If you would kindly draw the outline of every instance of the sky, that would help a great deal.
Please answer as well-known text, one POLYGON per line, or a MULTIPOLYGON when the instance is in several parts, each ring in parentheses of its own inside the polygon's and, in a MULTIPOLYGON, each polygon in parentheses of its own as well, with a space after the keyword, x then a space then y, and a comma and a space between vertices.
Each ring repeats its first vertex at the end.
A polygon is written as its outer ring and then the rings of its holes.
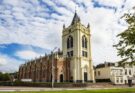
POLYGON ((116 35, 125 30, 128 26, 125 21, 121 18, 123 14, 129 11, 134 5, 135 0, 0 0, 0 72, 13 72, 18 70, 20 64, 22 64, 28 61, 50 53, 50 51, 54 49, 54 47, 59 47, 61 50, 62 44, 62 37, 61 39, 63 24, 65 24, 67 28, 71 23, 76 9, 79 16, 81 20, 81 23, 87 26, 88 22, 90 25, 91 34, 92 54, 92 61, 95 66, 100 63, 104 63, 105 61, 110 62, 115 62, 121 59, 117 55, 117 51, 112 45, 118 43, 118 38, 116 38, 116 35))

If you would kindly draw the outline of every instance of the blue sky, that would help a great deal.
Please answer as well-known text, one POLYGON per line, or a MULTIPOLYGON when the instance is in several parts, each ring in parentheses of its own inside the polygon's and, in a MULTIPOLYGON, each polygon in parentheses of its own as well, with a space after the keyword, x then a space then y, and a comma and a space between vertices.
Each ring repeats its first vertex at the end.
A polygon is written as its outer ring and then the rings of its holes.
POLYGON ((72 20, 75 10, 75 6, 77 11, 77 12, 81 19, 82 24, 87 25, 89 22, 91 27, 92 41, 92 54, 93 64, 95 65, 101 63, 105 61, 114 62, 120 59, 121 58, 117 57, 116 51, 112 46, 113 44, 117 42, 116 35, 125 29, 126 29, 127 25, 124 21, 119 18, 123 15, 123 14, 131 9, 134 5, 134 0, 0 0, 0 71, 5 72, 13 72, 18 70, 19 65, 37 57, 42 56, 49 53, 55 47, 59 47, 61 50, 61 41, 62 27, 64 23, 66 26, 69 26, 72 20))

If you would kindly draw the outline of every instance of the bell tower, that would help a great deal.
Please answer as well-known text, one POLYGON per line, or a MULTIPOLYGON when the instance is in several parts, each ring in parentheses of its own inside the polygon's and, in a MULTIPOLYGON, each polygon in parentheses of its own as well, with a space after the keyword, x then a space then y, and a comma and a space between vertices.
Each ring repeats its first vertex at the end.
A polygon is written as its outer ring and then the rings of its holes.
POLYGON ((70 58, 70 69, 71 75, 70 79, 72 79, 74 83, 75 82, 93 82, 95 81, 94 76, 94 72, 92 63, 91 52, 91 45, 90 36, 91 38, 90 33, 90 25, 88 24, 86 28, 85 26, 81 24, 81 22, 80 18, 76 12, 75 13, 73 19, 70 25, 66 29, 65 25, 63 25, 62 40, 62 44, 63 56, 66 57, 70 58))

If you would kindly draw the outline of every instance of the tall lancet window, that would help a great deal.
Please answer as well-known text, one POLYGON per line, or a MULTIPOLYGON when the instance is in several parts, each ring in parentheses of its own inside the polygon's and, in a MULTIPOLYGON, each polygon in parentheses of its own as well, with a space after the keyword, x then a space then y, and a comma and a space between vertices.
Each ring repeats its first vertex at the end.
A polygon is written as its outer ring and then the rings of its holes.
POLYGON ((72 48, 73 46, 73 37, 71 36, 69 36, 67 40, 67 48, 72 48))
POLYGON ((84 34, 82 37, 82 46, 83 48, 87 48, 87 39, 84 34))

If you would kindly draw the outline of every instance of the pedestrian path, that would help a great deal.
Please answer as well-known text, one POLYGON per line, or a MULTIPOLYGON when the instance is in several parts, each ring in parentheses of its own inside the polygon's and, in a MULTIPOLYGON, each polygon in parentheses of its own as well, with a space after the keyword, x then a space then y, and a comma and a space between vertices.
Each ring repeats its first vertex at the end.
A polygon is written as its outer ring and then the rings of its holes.
MULTIPOLYGON (((0 92, 9 91, 7 92, 12 91, 10 92, 15 91, 57 91, 70 90, 91 90, 104 89, 115 89, 124 88, 122 89, 127 88, 128 88, 130 87, 110 87, 106 88, 108 87, 104 88, 93 88, 89 87, 83 88, 50 88, 36 87, 0 87, 0 92)), ((135 88, 135 86, 131 87, 130 88, 135 88)))

